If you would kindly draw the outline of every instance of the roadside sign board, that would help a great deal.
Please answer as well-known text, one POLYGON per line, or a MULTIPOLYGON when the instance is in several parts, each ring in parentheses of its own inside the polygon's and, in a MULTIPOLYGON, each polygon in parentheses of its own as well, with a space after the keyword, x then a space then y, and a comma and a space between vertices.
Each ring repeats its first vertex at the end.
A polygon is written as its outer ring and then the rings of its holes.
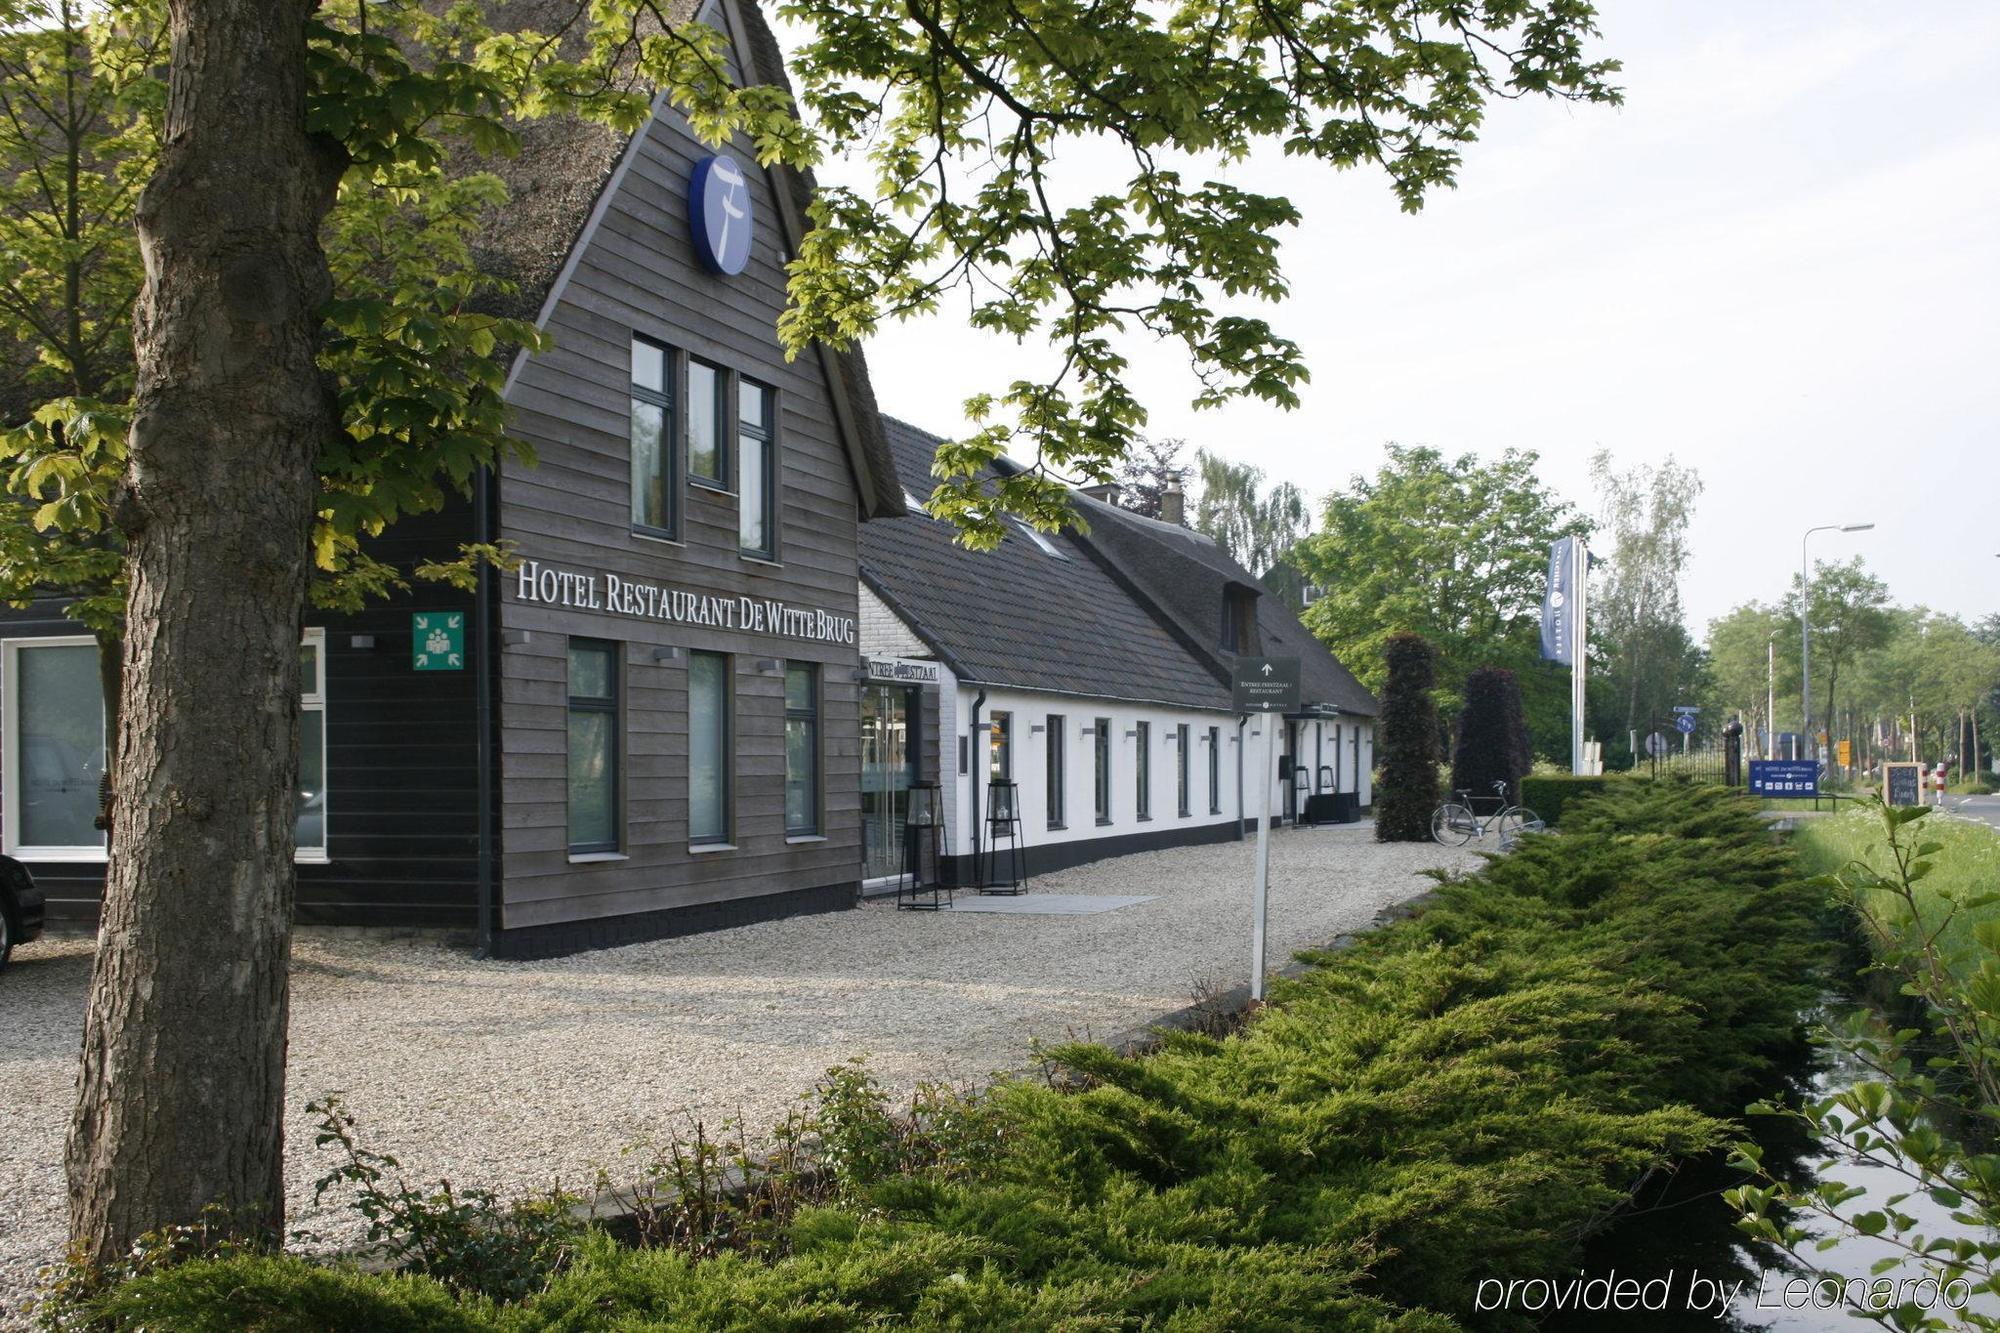
POLYGON ((1751 760, 1749 766, 1749 792, 1754 795, 1782 797, 1812 797, 1818 795, 1819 763, 1813 760, 1751 760))
POLYGON ((412 614, 412 668, 419 671, 460 670, 464 668, 464 612, 418 612, 412 614))
POLYGON ((1295 657, 1271 658, 1240 656, 1235 659, 1232 680, 1235 711, 1240 713, 1261 712, 1291 713, 1298 710, 1301 702, 1300 661, 1295 657))
POLYGON ((1649 734, 1645 742, 1646 751, 1651 756, 1657 757, 1667 754, 1669 747, 1669 743, 1663 733, 1655 731, 1649 734))
POLYGON ((1884 765, 1884 803, 1892 807, 1908 807, 1923 804, 1922 783, 1923 765, 1911 762, 1897 762, 1884 765))
POLYGON ((1697 724, 1695 715, 1690 712, 1682 712, 1675 718, 1675 725, 1678 731, 1685 735, 1694 733, 1697 724))
POLYGON ((1837 743, 1837 763, 1844 768, 1852 766, 1852 740, 1844 739, 1837 743))

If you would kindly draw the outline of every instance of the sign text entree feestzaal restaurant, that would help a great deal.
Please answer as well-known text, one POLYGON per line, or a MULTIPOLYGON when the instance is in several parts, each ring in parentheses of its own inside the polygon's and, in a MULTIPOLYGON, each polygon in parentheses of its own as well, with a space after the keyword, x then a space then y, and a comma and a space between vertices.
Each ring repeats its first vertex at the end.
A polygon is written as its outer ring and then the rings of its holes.
POLYGON ((856 643, 856 619, 814 608, 797 608, 777 599, 708 593, 697 589, 628 579, 608 571, 582 572, 565 569, 526 559, 515 572, 515 601, 599 612, 661 622, 844 644, 856 643))

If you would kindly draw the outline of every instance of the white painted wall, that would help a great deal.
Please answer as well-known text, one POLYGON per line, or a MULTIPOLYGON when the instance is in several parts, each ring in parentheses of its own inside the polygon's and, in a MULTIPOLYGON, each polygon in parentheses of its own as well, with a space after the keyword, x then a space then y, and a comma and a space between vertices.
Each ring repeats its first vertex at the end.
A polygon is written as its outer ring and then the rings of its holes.
MULTIPOLYGON (((1024 842, 1035 846, 1227 824, 1239 818, 1235 718, 1227 713, 990 688, 980 711, 980 735, 970 747, 970 772, 959 777, 955 845, 971 850, 973 785, 976 781, 982 823, 990 806, 988 795, 992 717, 998 711, 1011 718, 1012 773, 1022 803, 1024 842), (1049 725, 1052 714, 1063 719, 1065 796, 1062 827, 1050 827, 1048 796, 1049 725), (1099 718, 1109 719, 1111 744, 1110 820, 1099 824, 1095 809, 1095 727, 1099 718), (1149 818, 1138 814, 1139 729, 1147 723, 1146 745, 1150 756, 1149 818), (1189 808, 1184 817, 1178 806, 1179 725, 1189 727, 1189 808), (1208 759, 1210 727, 1216 731, 1219 812, 1211 812, 1208 759)), ((958 689, 956 735, 967 735, 977 685, 961 684, 958 689)))

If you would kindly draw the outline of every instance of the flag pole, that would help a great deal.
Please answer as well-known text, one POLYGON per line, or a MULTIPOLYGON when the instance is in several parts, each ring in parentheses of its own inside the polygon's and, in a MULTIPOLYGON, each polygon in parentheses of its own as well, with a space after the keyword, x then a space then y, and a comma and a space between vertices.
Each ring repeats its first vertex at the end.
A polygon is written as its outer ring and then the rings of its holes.
POLYGON ((1573 648, 1572 659, 1572 773, 1580 775, 1584 772, 1587 627, 1587 590, 1588 554, 1583 540, 1580 536, 1572 544, 1574 567, 1571 584, 1574 607, 1572 622, 1573 648))

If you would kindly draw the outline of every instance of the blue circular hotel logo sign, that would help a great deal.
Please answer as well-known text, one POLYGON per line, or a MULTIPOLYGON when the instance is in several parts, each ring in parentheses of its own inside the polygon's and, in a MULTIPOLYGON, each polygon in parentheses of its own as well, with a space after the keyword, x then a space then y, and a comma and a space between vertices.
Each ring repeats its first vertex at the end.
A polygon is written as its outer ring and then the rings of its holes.
POLYGON ((705 268, 730 277, 742 273, 750 256, 753 222, 751 195, 746 174, 733 158, 723 153, 700 160, 692 171, 689 184, 689 216, 695 249, 705 268))

